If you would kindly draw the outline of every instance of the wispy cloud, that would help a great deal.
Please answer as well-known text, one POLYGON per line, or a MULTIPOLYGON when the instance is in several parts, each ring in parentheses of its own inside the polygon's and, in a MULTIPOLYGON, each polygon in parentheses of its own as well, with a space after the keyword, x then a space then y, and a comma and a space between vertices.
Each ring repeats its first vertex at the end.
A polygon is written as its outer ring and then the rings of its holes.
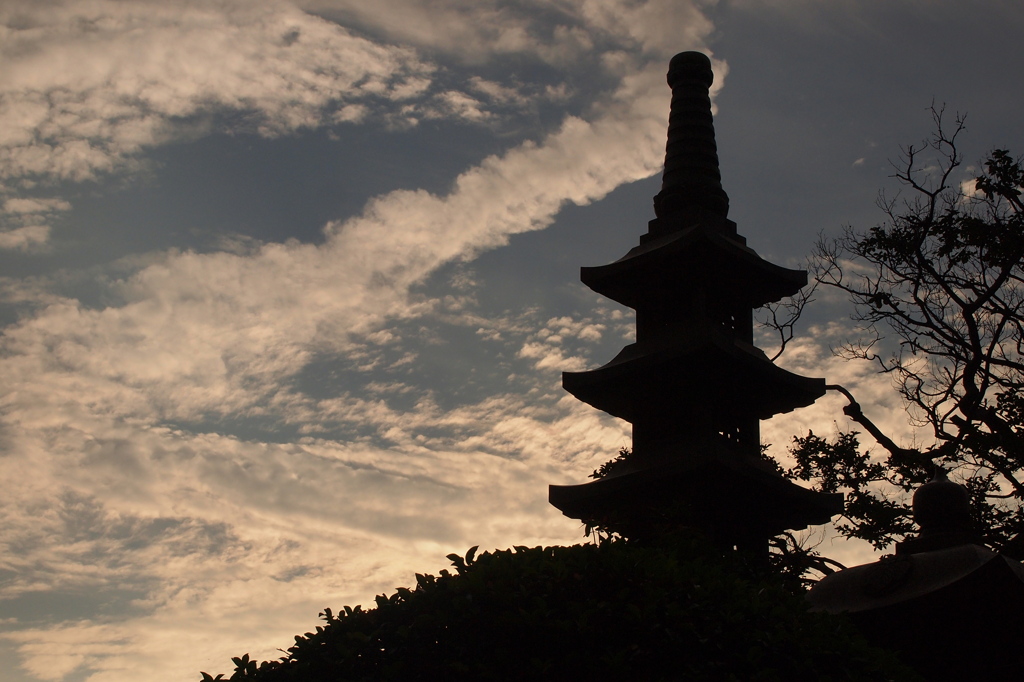
MULTIPOLYGON (((658 170, 664 149, 665 56, 681 48, 698 47, 712 27, 695 7, 664 2, 544 4, 541 13, 561 18, 539 35, 527 29, 537 23, 506 8, 441 3, 425 22, 390 25, 385 3, 321 3, 318 12, 358 17, 359 33, 285 3, 100 3, 5 5, 0 115, 9 126, 0 144, 0 174, 8 220, 74 214, 74 208, 46 188, 58 181, 100 181, 146 161, 148 150, 176 139, 215 131, 272 137, 376 117, 409 123, 439 114, 468 122, 569 90, 558 82, 537 89, 472 67, 517 51, 553 68, 586 58, 605 80, 573 114, 459 174, 446 194, 404 189, 378 196, 353 218, 326 224, 320 243, 250 241, 210 253, 171 250, 149 254, 125 271, 107 273, 101 307, 52 293, 44 279, 4 282, 7 299, 35 305, 4 330, 1 476, 20 483, 2 499, 1 568, 18 577, 0 584, 0 598, 24 607, 3 637, 18 644, 23 667, 39 679, 61 679, 73 673, 108 682, 139 678, 159 664, 162 677, 185 677, 243 651, 269 658, 325 604, 361 600, 427 569, 452 548, 565 541, 580 531, 545 503, 546 484, 577 481, 628 441, 627 427, 560 392, 557 371, 589 362, 588 346, 622 334, 626 323, 581 316, 478 310, 468 275, 439 297, 416 291, 437 268, 501 246, 513 235, 546 228, 566 204, 585 205, 658 170), (488 346, 505 381, 452 402, 416 375, 417 362, 453 328, 488 346), (423 54, 457 54, 465 73, 453 79, 423 54), (337 383, 309 373, 320 367, 347 372, 337 383), (108 611, 76 598, 101 594, 108 611), (323 395, 306 385, 315 379, 331 388, 323 395), (257 423, 264 436, 238 426, 257 423)), ((18 233, 34 226, 11 223, 8 242, 43 243, 46 233, 18 233)), ((391 3, 392 9, 423 12, 419 3, 391 3)))
POLYGON ((44 245, 48 239, 50 232, 50 227, 45 225, 29 225, 16 228, 0 233, 0 249, 13 249, 26 251, 44 245))
POLYGON ((249 3, 227 1, 213 3, 113 2, 7 3, 1 15, 5 69, 0 84, 5 132, 0 142, 0 179, 9 182, 22 178, 83 180, 117 169, 147 147, 208 129, 210 117, 226 110, 248 114, 228 126, 272 136, 322 124, 325 116, 352 103, 371 104, 409 97, 411 84, 428 79, 432 69, 409 49, 374 43, 334 24, 302 12, 285 2, 249 3))

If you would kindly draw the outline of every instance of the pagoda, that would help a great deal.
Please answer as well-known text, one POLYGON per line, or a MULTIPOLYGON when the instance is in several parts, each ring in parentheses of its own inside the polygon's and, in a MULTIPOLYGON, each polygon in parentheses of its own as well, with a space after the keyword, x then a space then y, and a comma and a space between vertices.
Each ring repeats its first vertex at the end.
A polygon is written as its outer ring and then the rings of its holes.
POLYGON ((825 391, 825 379, 803 377, 778 367, 753 344, 753 310, 798 292, 807 282, 806 271, 783 268, 764 260, 748 246, 728 216, 729 198, 722 188, 709 93, 713 78, 709 57, 697 52, 684 52, 672 58, 667 78, 672 94, 662 189, 654 199, 655 216, 635 247, 613 264, 581 268, 581 280, 594 291, 636 310, 636 340, 605 365, 588 371, 563 373, 563 387, 577 398, 633 425, 633 450, 603 477, 583 485, 549 486, 549 502, 570 518, 616 530, 629 538, 654 538, 679 529, 695 529, 725 546, 767 551, 767 539, 784 531, 825 523, 842 510, 843 495, 818 493, 793 484, 762 456, 758 421, 814 403, 825 391))

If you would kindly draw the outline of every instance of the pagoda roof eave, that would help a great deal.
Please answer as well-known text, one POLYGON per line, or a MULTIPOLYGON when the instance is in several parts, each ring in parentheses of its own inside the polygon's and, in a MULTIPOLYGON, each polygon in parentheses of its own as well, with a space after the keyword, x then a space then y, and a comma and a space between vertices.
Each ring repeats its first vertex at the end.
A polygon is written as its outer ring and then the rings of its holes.
POLYGON ((807 283, 806 271, 781 267, 763 259, 755 251, 739 241, 724 234, 717 228, 698 222, 686 228, 645 241, 618 260, 606 265, 581 268, 581 281, 593 290, 624 305, 635 308, 637 303, 653 294, 660 296, 667 292, 685 293, 700 283, 752 308, 757 308, 795 293, 807 283))
POLYGON ((843 510, 843 493, 828 494, 803 488, 773 472, 740 458, 695 451, 649 468, 577 485, 549 485, 549 502, 571 519, 592 520, 618 508, 631 508, 638 500, 659 503, 674 499, 689 503, 691 519, 700 525, 741 526, 730 522, 741 520, 747 525, 753 524, 765 536, 827 523, 843 510))
POLYGON ((578 399, 612 415, 632 422, 655 403, 685 409, 687 404, 720 400, 725 404, 747 406, 760 420, 810 405, 825 393, 825 379, 800 376, 775 365, 755 346, 709 335, 701 338, 651 349, 640 348, 638 344, 628 345, 610 362, 599 368, 578 372, 563 372, 563 387, 578 399))

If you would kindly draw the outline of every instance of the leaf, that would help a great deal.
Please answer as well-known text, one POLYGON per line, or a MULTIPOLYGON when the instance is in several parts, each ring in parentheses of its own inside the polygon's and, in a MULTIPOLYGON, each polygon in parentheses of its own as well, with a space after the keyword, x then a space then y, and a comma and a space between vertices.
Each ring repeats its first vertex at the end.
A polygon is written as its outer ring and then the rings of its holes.
POLYGON ((446 556, 459 571, 461 573, 466 566, 465 561, 462 556, 452 553, 446 556))

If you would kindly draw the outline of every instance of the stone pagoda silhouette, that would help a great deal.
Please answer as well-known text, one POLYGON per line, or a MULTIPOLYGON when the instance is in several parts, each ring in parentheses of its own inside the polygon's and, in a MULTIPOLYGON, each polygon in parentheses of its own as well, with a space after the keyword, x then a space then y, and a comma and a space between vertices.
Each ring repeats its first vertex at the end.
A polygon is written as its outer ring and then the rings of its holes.
POLYGON ((813 492, 788 481, 762 456, 758 421, 811 404, 825 393, 825 379, 802 377, 777 367, 753 343, 752 310, 798 292, 807 282, 806 272, 773 265, 749 248, 728 216, 729 199, 721 184, 709 93, 713 78, 710 60, 699 52, 684 52, 672 58, 667 78, 672 94, 662 191, 654 198, 655 216, 635 247, 613 264, 581 268, 581 280, 594 291, 636 310, 636 340, 605 365, 588 371, 563 373, 563 387, 577 398, 633 425, 633 450, 598 480, 580 485, 550 486, 549 501, 568 517, 612 529, 630 538, 652 539, 684 529, 696 529, 723 546, 767 552, 767 539, 784 531, 825 523, 842 510, 843 495, 813 492))

